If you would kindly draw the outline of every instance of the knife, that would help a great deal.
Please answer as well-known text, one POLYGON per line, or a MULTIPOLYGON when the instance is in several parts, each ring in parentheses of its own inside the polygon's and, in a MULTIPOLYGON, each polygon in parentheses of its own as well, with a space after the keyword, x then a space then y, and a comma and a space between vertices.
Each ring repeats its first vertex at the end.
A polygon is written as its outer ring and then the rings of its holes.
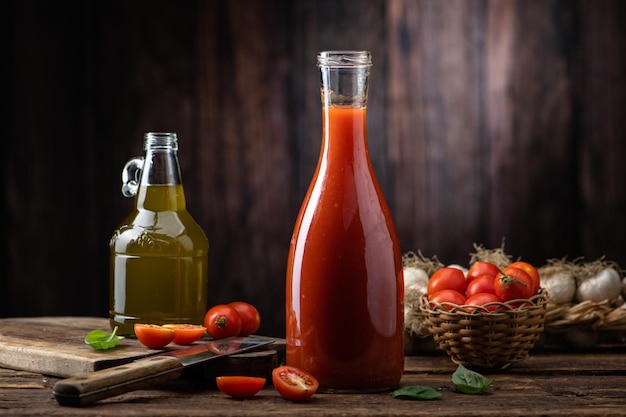
POLYGON ((195 344, 186 348, 169 351, 114 367, 71 377, 57 382, 53 388, 53 393, 59 405, 79 407, 107 398, 135 390, 177 379, 181 376, 183 368, 191 366, 224 356, 250 351, 275 342, 271 339, 252 337, 231 337, 195 344))

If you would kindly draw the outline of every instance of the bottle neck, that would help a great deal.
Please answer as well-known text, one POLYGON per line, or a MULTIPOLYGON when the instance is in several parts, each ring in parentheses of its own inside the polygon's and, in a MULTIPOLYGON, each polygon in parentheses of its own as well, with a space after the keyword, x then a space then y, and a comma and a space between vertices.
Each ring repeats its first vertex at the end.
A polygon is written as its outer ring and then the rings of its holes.
POLYGON ((177 153, 178 145, 176 133, 147 133, 144 138, 144 148, 146 152, 142 170, 141 180, 137 194, 136 203, 138 209, 145 209, 153 211, 173 211, 184 210, 186 205, 177 153))
POLYGON ((175 133, 154 133, 150 132, 145 135, 144 142, 144 148, 146 152, 141 181, 141 186, 156 185, 177 185, 182 184, 180 169, 177 155, 178 145, 177 138, 175 133))
POLYGON ((369 155, 367 146, 366 121, 369 76, 371 64, 371 56, 369 52, 363 51, 331 51, 319 53, 318 58, 318 64, 321 74, 321 95, 323 118, 323 142, 322 157, 343 164, 356 165, 361 161, 369 164, 369 155))
POLYGON ((323 107, 329 107, 338 106, 356 108, 366 108, 367 104, 369 77, 371 65, 371 56, 369 52, 365 51, 329 51, 320 53, 317 58, 319 67, 321 72, 321 98, 323 107))

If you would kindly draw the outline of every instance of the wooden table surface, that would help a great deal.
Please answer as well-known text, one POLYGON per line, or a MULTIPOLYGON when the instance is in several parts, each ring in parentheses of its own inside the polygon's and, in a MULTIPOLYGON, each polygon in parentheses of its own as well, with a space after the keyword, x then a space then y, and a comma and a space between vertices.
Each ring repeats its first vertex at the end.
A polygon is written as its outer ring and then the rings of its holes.
POLYGON ((52 386, 59 379, 33 373, 0 368, 0 415, 23 416, 151 416, 295 416, 454 416, 626 416, 626 353, 614 351, 591 353, 534 353, 526 360, 502 371, 480 371, 493 379, 493 385, 485 395, 469 395, 458 392, 450 378, 456 367, 445 355, 411 356, 406 358, 405 373, 400 385, 419 385, 431 387, 443 393, 439 399, 426 401, 395 400, 387 393, 360 395, 317 394, 307 401, 298 403, 286 401, 269 385, 253 398, 242 400, 231 399, 221 393, 208 381, 192 377, 187 377, 152 389, 133 392, 105 400, 86 408, 71 408, 59 406, 52 395, 52 386))

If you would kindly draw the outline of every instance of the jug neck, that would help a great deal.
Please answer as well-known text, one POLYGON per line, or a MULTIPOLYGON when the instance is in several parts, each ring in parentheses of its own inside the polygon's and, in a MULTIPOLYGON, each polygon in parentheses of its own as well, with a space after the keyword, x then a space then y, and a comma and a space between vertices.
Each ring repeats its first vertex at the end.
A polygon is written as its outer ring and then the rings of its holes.
POLYGON ((178 144, 176 133, 167 133, 149 132, 144 135, 144 143, 145 157, 137 157, 128 161, 122 172, 122 194, 127 197, 136 197, 135 204, 137 209, 145 209, 155 211, 171 211, 184 210, 186 206, 177 154, 178 144))
POLYGON ((145 134, 144 139, 144 148, 146 154, 142 171, 141 185, 177 185, 182 184, 179 164, 177 155, 178 145, 177 137, 176 133, 160 133, 150 132, 145 134))

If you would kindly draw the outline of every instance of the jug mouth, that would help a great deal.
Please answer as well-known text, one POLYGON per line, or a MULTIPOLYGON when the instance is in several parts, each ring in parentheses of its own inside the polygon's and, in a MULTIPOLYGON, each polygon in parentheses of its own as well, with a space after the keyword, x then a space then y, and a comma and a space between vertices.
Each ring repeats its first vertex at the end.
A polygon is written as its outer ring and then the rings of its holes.
POLYGON ((372 62, 371 53, 368 51, 344 50, 337 50, 335 51, 323 51, 318 53, 317 58, 317 62, 318 66, 335 67, 368 67, 372 66, 372 62))
POLYGON ((177 134, 173 132, 147 132, 144 136, 144 150, 151 149, 169 149, 178 150, 178 145, 177 134))

